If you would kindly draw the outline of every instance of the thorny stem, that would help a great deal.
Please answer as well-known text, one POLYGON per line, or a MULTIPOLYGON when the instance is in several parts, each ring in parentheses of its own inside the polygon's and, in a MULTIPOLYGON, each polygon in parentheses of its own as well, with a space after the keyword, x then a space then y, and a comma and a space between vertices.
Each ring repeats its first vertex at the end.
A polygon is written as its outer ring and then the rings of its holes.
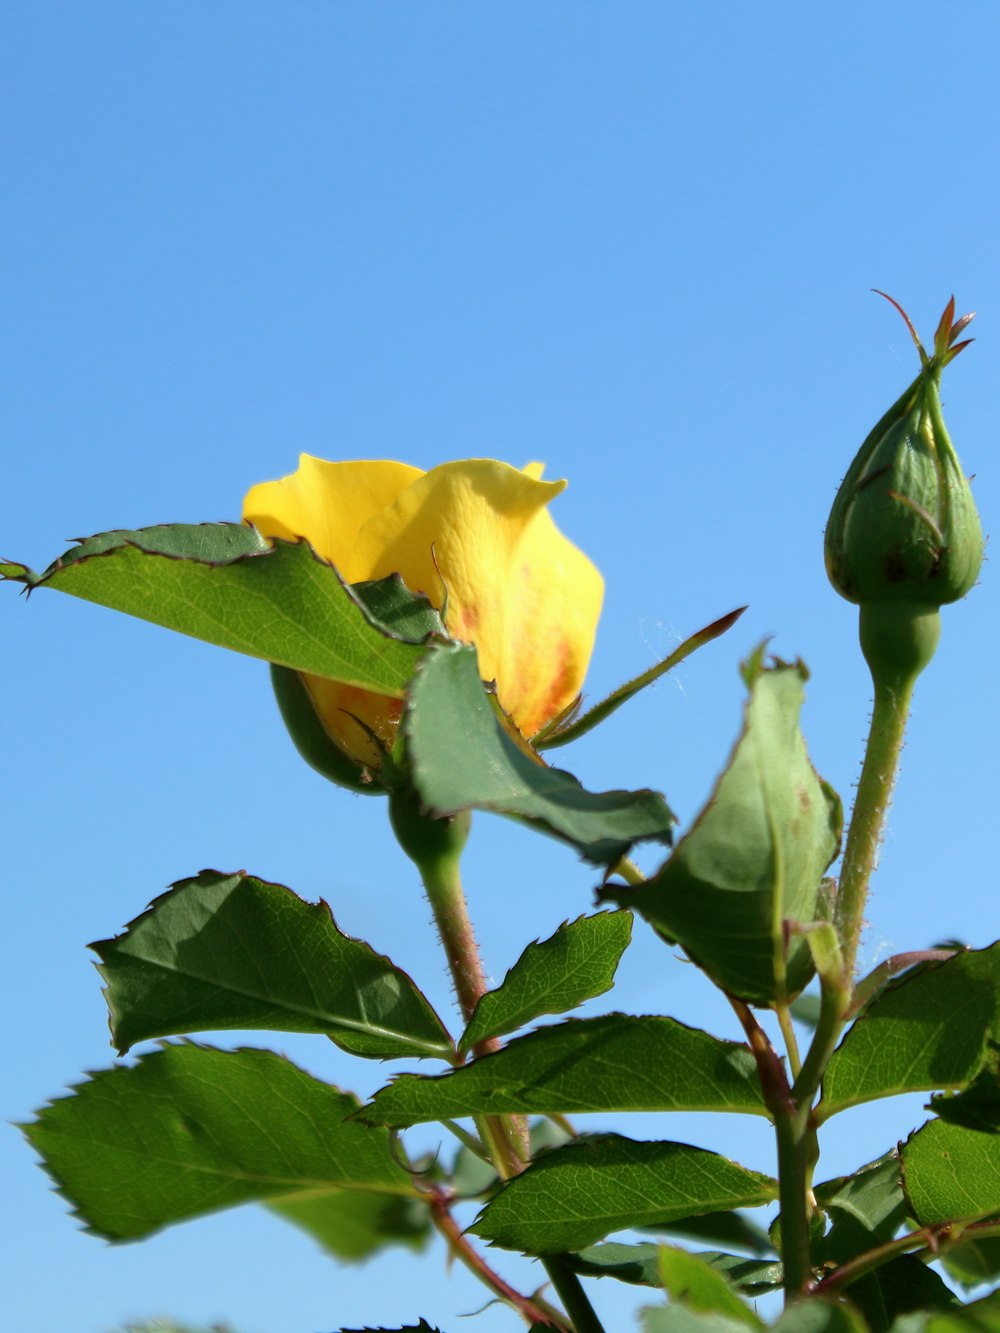
MULTIPOLYGON (((390 796, 390 816, 397 840, 419 869, 448 961, 461 1011, 467 1024, 488 986, 461 882, 460 858, 469 830, 469 814, 438 820, 422 813, 414 793, 398 788, 390 796)), ((476 1118, 476 1128, 502 1181, 520 1174, 531 1161, 525 1117, 508 1115, 484 1115, 476 1118)), ((561 1255, 539 1257, 570 1316, 572 1325, 561 1324, 573 1333, 605 1333, 577 1277, 561 1255)), ((477 1057, 501 1049, 497 1038, 488 1038, 474 1046, 473 1053, 477 1057)))
POLYGON ((800 1295, 808 1289, 812 1279, 807 1208, 808 1173, 810 1140, 809 1127, 797 1113, 784 1067, 766 1034, 745 1001, 729 995, 730 1002, 744 1030, 757 1065, 759 1080, 765 1104, 774 1124, 778 1161, 779 1199, 782 1228, 782 1254, 784 1269, 784 1288, 787 1299, 800 1295))
POLYGON ((990 1220, 985 1222, 960 1225, 950 1223, 922 1228, 887 1242, 849 1260, 820 1281, 814 1289, 816 1295, 833 1295, 896 1256, 921 1251, 936 1255, 963 1241, 1000 1236, 1000 1222, 990 1220))
POLYGON ((845 848, 835 910, 842 961, 841 975, 821 976, 821 1008, 816 1030, 800 1069, 795 1073, 785 1108, 777 1101, 773 1110, 778 1148, 779 1179, 786 1299, 813 1287, 809 1245, 810 1178, 818 1155, 815 1101, 826 1067, 845 1027, 852 1006, 854 974, 868 891, 898 766, 913 687, 919 669, 890 674, 873 667, 874 701, 870 732, 845 848))
POLYGON ((561 1314, 536 1296, 530 1297, 521 1294, 508 1284, 471 1245, 450 1211, 451 1198, 445 1190, 435 1189, 428 1196, 431 1217, 434 1225, 446 1240, 453 1255, 500 1298, 515 1308, 529 1326, 536 1324, 557 1329, 564 1333, 573 1333, 572 1327, 561 1314))

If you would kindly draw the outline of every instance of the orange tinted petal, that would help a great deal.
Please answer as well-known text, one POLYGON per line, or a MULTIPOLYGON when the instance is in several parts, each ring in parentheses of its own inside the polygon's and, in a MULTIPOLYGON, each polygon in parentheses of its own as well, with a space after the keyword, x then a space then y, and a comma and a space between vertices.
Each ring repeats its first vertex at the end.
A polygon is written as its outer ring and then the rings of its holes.
POLYGON ((452 635, 476 645, 483 679, 497 679, 500 701, 524 732, 530 736, 575 698, 580 689, 592 649, 603 592, 603 579, 589 560, 558 531, 547 512, 547 504, 566 487, 564 482, 542 482, 537 464, 522 472, 493 460, 471 460, 442 465, 416 479, 390 506, 374 515, 360 528, 345 574, 351 583, 399 572, 411 590, 422 591, 440 608, 447 588, 446 622, 452 635))

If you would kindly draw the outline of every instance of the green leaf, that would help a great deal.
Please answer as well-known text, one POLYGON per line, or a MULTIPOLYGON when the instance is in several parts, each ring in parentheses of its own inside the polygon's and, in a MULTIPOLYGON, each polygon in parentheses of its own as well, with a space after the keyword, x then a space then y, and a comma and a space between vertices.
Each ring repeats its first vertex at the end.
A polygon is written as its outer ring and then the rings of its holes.
POLYGON ((339 932, 326 903, 307 904, 286 888, 245 875, 203 871, 198 877, 179 882, 129 925, 124 935, 91 945, 101 959, 114 1040, 120 1052, 147 1038, 202 1031, 255 1029, 323 1033, 352 1054, 373 1057, 423 1056, 448 1059, 452 1049, 446 1029, 410 978, 366 944, 339 932))
POLYGON ((764 1324, 733 1290, 725 1278, 702 1257, 677 1247, 660 1246, 658 1269, 663 1286, 671 1300, 697 1310, 710 1311, 739 1320, 754 1329, 763 1329, 764 1324))
POLYGON ((736 1212, 723 1212, 706 1214, 677 1220, 663 1227, 656 1227, 656 1231, 682 1236, 709 1244, 742 1247, 759 1256, 773 1256, 774 1251, 766 1231, 748 1218, 736 1212))
POLYGON ((371 1190, 408 1197, 417 1194, 406 1171, 395 1161, 388 1136, 351 1120, 358 1100, 310 1076, 279 1055, 259 1050, 224 1051, 188 1043, 168 1046, 140 1058, 136 1065, 97 1072, 68 1096, 50 1103, 24 1131, 58 1185, 90 1229, 110 1239, 125 1240, 146 1236, 169 1224, 241 1203, 267 1200, 324 1187, 371 1190))
POLYGON ((348 1190, 326 1189, 291 1195, 267 1204, 268 1209, 308 1233, 329 1253, 343 1261, 361 1261, 392 1244, 400 1244, 417 1251, 423 1249, 432 1232, 427 1205, 416 1199, 387 1194, 348 1190))
POLYGON ((902 1190, 901 1167, 898 1153, 892 1151, 847 1177, 840 1177, 816 1186, 816 1198, 823 1208, 832 1214, 832 1225, 822 1244, 822 1257, 839 1265, 860 1253, 891 1239, 907 1217, 907 1204, 902 1190))
POLYGON ((441 1077, 401 1074, 363 1109, 369 1123, 399 1128, 422 1122, 493 1113, 557 1113, 600 1111, 714 1110, 766 1114, 753 1058, 746 1046, 725 1042, 666 1017, 611 1015, 593 1019, 569 1020, 513 1040, 502 1050, 475 1060, 441 1077))
POLYGON ((964 1240, 959 1244, 942 1251, 941 1262, 949 1275, 967 1288, 1000 1278, 1000 1235, 964 1240))
POLYGON ((269 541, 244 524, 180 525, 108 532, 82 541, 39 575, 20 564, 0 564, 0 576, 20 581, 33 588, 48 586, 235 651, 393 697, 401 697, 413 672, 428 632, 441 632, 440 620, 429 612, 427 603, 408 594, 396 578, 380 589, 366 584, 354 590, 304 542, 269 541), (399 630, 415 635, 415 642, 397 636, 399 630))
MULTIPOLYGON (((663 1285, 657 1267, 660 1246, 650 1242, 635 1244, 603 1242, 568 1256, 571 1266, 582 1275, 593 1277, 611 1277, 626 1283, 659 1288, 663 1285)), ((772 1259, 765 1260, 714 1251, 699 1252, 699 1258, 724 1277, 731 1286, 750 1296, 758 1296, 782 1286, 782 1264, 772 1259)))
POLYGON ((892 1333, 1000 1333, 1000 1291, 977 1301, 942 1313, 921 1311, 899 1317, 892 1325, 892 1333))
POLYGON ((339 1333, 440 1333, 440 1331, 434 1328, 421 1319, 418 1325, 412 1325, 397 1329, 391 1330, 383 1328, 366 1328, 362 1330, 356 1330, 341 1329, 339 1333))
POLYGON ((963 1091, 935 1096, 931 1098, 930 1106, 941 1119, 966 1128, 993 1134, 1000 1133, 1000 1074, 997 1067, 999 1050, 991 1043, 987 1066, 975 1077, 963 1091))
POLYGON ((682 1304, 671 1304, 664 1307, 644 1309, 642 1313, 644 1333, 745 1333, 746 1325, 744 1321, 714 1312, 693 1310, 682 1304))
POLYGON ((614 865, 636 841, 653 839, 668 844, 674 817, 660 794, 651 791, 590 793, 571 774, 546 766, 523 742, 519 743, 495 712, 480 679, 475 650, 469 646, 435 644, 426 652, 408 693, 403 719, 413 783, 426 808, 434 815, 450 815, 469 808, 488 810, 520 819, 574 846, 586 860, 598 865, 614 865))
POLYGON ((910 1136, 902 1148, 903 1182, 912 1215, 923 1225, 977 1219, 1000 1213, 1000 1146, 995 1135, 981 1133, 933 1119, 910 1136))
POLYGON ((819 1019, 821 1006, 821 997, 817 993, 809 992, 798 996, 791 1004, 790 1008, 792 1016, 795 1020, 807 1027, 815 1029, 819 1019))
POLYGON ((458 1047, 463 1053, 487 1038, 509 1033, 544 1015, 563 1013, 610 989, 622 954, 630 942, 632 921, 628 912, 603 912, 564 924, 547 941, 529 943, 500 986, 482 996, 458 1047))
POLYGON ((818 1298, 792 1302, 773 1326, 773 1333, 868 1333, 865 1322, 857 1312, 845 1304, 837 1304, 818 1298))
POLYGON ((697 1212, 759 1206, 776 1198, 777 1182, 709 1151, 673 1142, 637 1142, 614 1134, 580 1138, 537 1159, 524 1173, 507 1182, 479 1216, 472 1230, 496 1245, 533 1254, 561 1253, 583 1248, 622 1228, 668 1221, 697 1212))
POLYGON ((645 1286, 661 1289, 662 1285, 657 1268, 659 1245, 648 1242, 633 1244, 614 1242, 601 1242, 585 1248, 576 1253, 567 1255, 567 1260, 574 1271, 582 1275, 596 1278, 611 1277, 628 1284, 645 1286))
POLYGON ((847 1295, 866 1320, 871 1333, 887 1333, 896 1319, 917 1310, 947 1310, 958 1305, 957 1298, 938 1274, 930 1269, 914 1255, 901 1255, 887 1262, 848 1286, 847 1295))
POLYGON ((734 625, 747 608, 741 607, 717 620, 691 636, 659 663, 618 688, 580 717, 574 716, 560 724, 558 719, 531 740, 535 748, 541 750, 556 748, 577 739, 593 729, 642 690, 652 684, 700 648, 723 634, 734 625))
POLYGON ((786 944, 786 921, 805 925, 829 914, 828 898, 821 891, 822 875, 839 848, 842 819, 840 800, 811 767, 798 723, 807 673, 802 663, 764 666, 761 648, 743 669, 750 695, 741 736, 708 804, 659 873, 639 888, 608 886, 598 896, 636 909, 659 931, 680 944, 720 987, 752 1003, 765 1004, 801 991, 814 972, 807 940, 794 933, 786 944))
POLYGON ((856 1104, 901 1093, 962 1088, 974 1079, 987 1061, 990 1040, 1000 1040, 1000 942, 985 949, 960 953, 951 960, 916 970, 889 984, 850 1029, 829 1062, 823 1083, 823 1097, 816 1114, 822 1120, 856 1104))

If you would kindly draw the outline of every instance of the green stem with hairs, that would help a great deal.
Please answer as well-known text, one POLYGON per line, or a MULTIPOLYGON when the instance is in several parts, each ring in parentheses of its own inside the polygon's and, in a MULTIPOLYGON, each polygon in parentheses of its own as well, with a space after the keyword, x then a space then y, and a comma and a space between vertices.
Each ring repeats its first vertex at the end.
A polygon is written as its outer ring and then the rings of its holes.
MULTIPOLYGON (((449 965, 459 1005, 466 1025, 488 987, 461 881, 460 860, 471 824, 469 812, 437 819, 422 812, 415 792, 399 785, 389 795, 390 820, 398 842, 420 872, 449 965)), ((522 1116, 484 1115, 475 1118, 476 1128, 502 1181, 520 1174, 531 1161, 526 1119, 522 1116)), ((539 1256, 572 1322, 572 1333, 605 1333, 578 1278, 563 1255, 539 1256)), ((475 1058, 501 1049, 498 1038, 487 1038, 472 1048, 475 1058)))

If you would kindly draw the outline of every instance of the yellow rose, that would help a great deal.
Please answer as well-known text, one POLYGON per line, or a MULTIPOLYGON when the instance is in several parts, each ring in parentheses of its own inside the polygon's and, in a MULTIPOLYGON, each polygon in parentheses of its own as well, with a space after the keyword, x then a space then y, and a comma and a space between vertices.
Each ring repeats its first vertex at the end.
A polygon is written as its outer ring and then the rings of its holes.
MULTIPOLYGON (((267 537, 304 538, 352 584, 399 573, 411 591, 420 591, 440 610, 447 590, 446 625, 452 637, 476 645, 482 678, 496 681, 500 704, 524 734, 532 737, 578 696, 592 650, 603 594, 603 580, 591 561, 558 531, 546 508, 567 483, 541 481, 542 466, 533 463, 522 471, 491 459, 446 463, 427 472, 396 461, 329 462, 302 454, 298 471, 282 480, 254 485, 244 501, 243 518, 267 537)), ((365 728, 391 746, 401 709, 401 702, 308 674, 303 678, 327 734, 359 764, 378 769, 382 756, 365 728)))

